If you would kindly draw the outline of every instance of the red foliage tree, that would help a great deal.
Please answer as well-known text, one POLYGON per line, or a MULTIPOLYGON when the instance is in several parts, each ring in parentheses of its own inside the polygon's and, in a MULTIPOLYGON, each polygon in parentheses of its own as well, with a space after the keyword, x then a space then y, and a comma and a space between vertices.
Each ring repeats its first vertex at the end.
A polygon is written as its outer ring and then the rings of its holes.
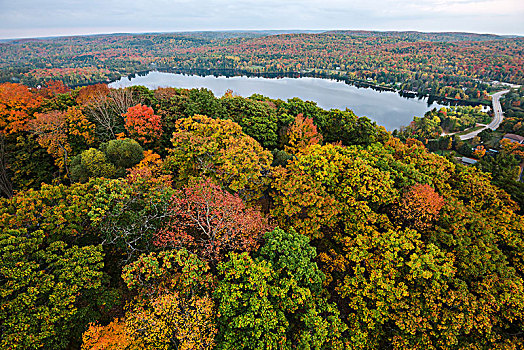
POLYGON ((173 196, 171 207, 172 220, 165 229, 159 232, 155 244, 159 246, 170 247, 184 247, 205 259, 215 263, 222 260, 227 252, 234 251, 251 251, 257 248, 260 236, 269 228, 267 222, 262 216, 260 212, 253 208, 246 208, 241 198, 237 195, 233 195, 208 180, 202 180, 179 191, 173 196))
POLYGON ((50 98, 57 95, 57 94, 61 94, 66 93, 71 91, 71 89, 61 81, 59 80, 53 80, 48 82, 47 81, 46 87, 40 89, 39 92, 44 98, 50 98))
POLYGON ((162 133, 161 118, 159 115, 155 115, 152 108, 138 103, 137 105, 129 108, 123 116, 125 117, 125 127, 129 134, 129 136, 144 144, 153 143, 160 139, 162 133))

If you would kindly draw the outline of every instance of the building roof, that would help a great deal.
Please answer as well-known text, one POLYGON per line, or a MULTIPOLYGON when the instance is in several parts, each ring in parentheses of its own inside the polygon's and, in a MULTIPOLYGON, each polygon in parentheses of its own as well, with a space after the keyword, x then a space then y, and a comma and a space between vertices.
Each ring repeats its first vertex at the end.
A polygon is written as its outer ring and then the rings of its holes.
POLYGON ((470 158, 466 157, 462 157, 461 159, 462 163, 469 165, 472 165, 478 162, 477 160, 470 158))
POLYGON ((508 133, 503 136, 503 138, 508 139, 515 142, 522 143, 524 142, 524 137, 519 135, 513 134, 508 133))

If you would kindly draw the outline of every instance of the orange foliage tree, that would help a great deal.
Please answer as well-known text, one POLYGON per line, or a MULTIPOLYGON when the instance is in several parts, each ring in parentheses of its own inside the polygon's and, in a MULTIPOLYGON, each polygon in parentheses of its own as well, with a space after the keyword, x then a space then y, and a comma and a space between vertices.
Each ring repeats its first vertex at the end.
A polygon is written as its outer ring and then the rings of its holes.
POLYGON ((410 187, 406 193, 401 198, 398 204, 394 210, 394 214, 396 218, 406 223, 411 224, 413 228, 421 230, 430 227, 432 223, 438 218, 439 213, 443 206, 445 201, 432 187, 426 184, 417 184, 410 187))
POLYGON ((484 147, 485 146, 480 145, 476 147, 476 148, 473 152, 473 156, 477 158, 481 158, 485 155, 486 151, 484 147))
POLYGON ((97 324, 90 324, 89 328, 82 336, 83 343, 82 346, 82 350, 114 350, 123 349, 134 350, 143 349, 143 347, 139 340, 133 338, 126 328, 126 324, 122 321, 116 319, 106 326, 101 326, 97 324))
POLYGON ((38 93, 45 98, 51 98, 59 94, 63 94, 69 92, 70 92, 70 88, 61 81, 59 80, 55 80, 47 82, 46 87, 40 88, 39 87, 38 93))
POLYGON ((507 139, 503 139, 500 141, 500 145, 504 153, 509 154, 518 155, 516 156, 524 157, 524 145, 520 144, 516 142, 513 142, 507 139))
POLYGON ((96 85, 91 85, 83 87, 79 90, 76 98, 76 102, 81 105, 89 105, 101 100, 105 100, 110 91, 106 84, 94 84, 96 85))
POLYGON ((161 118, 159 115, 155 115, 152 108, 138 103, 137 105, 128 109, 127 113, 123 114, 125 118, 125 126, 130 136, 143 144, 154 143, 159 140, 162 134, 161 118))
MULTIPOLYGON (((56 159, 56 164, 61 168, 68 169, 69 159, 74 153, 75 144, 79 142, 83 144, 91 145, 94 141, 94 130, 95 126, 90 122, 87 119, 77 107, 71 107, 66 111, 53 111, 46 113, 39 113, 35 114, 35 119, 30 122, 31 130, 38 135, 38 143, 43 147, 47 149, 48 153, 56 159)), ((81 149, 86 147, 77 147, 81 149)))
POLYGON ((290 127, 287 132, 287 145, 285 145, 285 151, 294 154, 298 152, 307 148, 308 146, 321 143, 322 141, 322 135, 318 133, 317 128, 313 123, 313 119, 306 117, 304 117, 302 113, 298 114, 293 123, 290 127))
POLYGON ((28 122, 32 111, 39 107, 42 101, 41 97, 33 94, 26 86, 19 84, 5 83, 0 85, 0 132, 7 134, 10 134, 22 131, 26 131, 29 129, 28 122))

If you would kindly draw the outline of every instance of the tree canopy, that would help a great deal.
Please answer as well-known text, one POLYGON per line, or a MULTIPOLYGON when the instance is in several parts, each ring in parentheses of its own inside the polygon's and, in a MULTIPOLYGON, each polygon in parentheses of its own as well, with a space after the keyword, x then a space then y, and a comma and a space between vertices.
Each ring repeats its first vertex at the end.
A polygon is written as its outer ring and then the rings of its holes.
MULTIPOLYGON (((37 90, 10 83, 0 85, 0 347, 8 349, 383 349, 518 349, 523 347, 524 293, 524 218, 519 207, 517 178, 522 148, 516 143, 501 141, 495 154, 477 140, 485 153, 475 167, 460 165, 451 154, 445 157, 430 152, 428 143, 397 132, 398 139, 373 122, 348 110, 324 110, 312 102, 272 100, 256 94, 247 99, 229 93, 219 98, 204 89, 112 89, 102 86, 69 90, 58 82, 37 90)), ((449 149, 459 141, 444 137, 434 141, 449 149)))

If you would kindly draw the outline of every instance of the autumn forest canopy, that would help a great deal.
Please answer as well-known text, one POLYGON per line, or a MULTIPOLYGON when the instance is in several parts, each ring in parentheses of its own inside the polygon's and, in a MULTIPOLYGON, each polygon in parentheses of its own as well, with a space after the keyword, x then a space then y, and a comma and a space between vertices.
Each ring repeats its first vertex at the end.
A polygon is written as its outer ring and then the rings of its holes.
POLYGON ((230 93, 218 98, 206 89, 145 88, 111 89, 101 84, 71 90, 58 81, 38 89, 10 83, 0 84, 0 182, 3 198, 0 207, 1 348, 166 349, 279 349, 472 348, 519 348, 522 344, 524 301, 523 218, 513 198, 493 184, 489 175, 432 153, 419 141, 409 137, 404 143, 365 117, 358 117, 349 110, 323 110, 311 102, 272 100, 256 94, 247 99, 230 93))
POLYGON ((21 39, 0 43, 0 82, 20 82, 30 86, 43 85, 46 81, 58 79, 71 86, 108 82, 123 76, 156 69, 237 74, 305 74, 346 79, 353 82, 364 82, 387 88, 455 99, 483 101, 492 88, 486 83, 493 80, 519 84, 524 82, 524 53, 522 49, 523 39, 493 35, 464 33, 375 32, 361 31, 335 31, 315 34, 290 34, 272 35, 262 32, 202 32, 163 34, 128 34, 63 37, 48 39, 21 39))
POLYGON ((524 88, 512 89, 501 102, 507 117, 498 131, 486 132, 470 143, 442 133, 460 131, 492 119, 478 107, 462 106, 433 110, 392 134, 366 117, 356 115, 350 110, 324 110, 311 101, 271 99, 258 94, 243 98, 230 91, 220 98, 207 89, 147 88, 139 85, 124 89, 108 88, 106 80, 155 67, 230 69, 245 72, 290 72, 316 70, 323 74, 339 74, 380 85, 485 103, 495 89, 487 80, 523 83, 522 39, 460 33, 331 32, 266 36, 254 33, 200 33, 73 37, 0 43, 0 227, 0 349, 519 349, 524 347, 524 185, 515 179, 524 156, 523 145, 500 140, 502 131, 524 136, 524 88), (451 152, 468 152, 479 160, 476 166, 463 166, 451 152), (490 141, 497 150, 495 156, 486 154, 490 141))

